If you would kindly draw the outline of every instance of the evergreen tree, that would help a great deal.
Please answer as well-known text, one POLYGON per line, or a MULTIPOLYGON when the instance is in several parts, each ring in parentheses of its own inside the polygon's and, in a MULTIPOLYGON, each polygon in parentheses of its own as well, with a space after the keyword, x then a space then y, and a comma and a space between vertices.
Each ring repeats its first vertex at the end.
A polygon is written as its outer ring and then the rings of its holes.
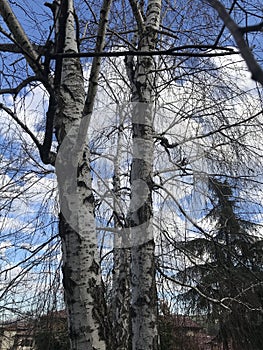
POLYGON ((70 350, 69 334, 67 324, 67 316, 65 312, 61 311, 59 312, 54 312, 44 316, 40 317, 36 325, 35 334, 35 346, 36 350, 70 350))
POLYGON ((180 248, 184 250, 194 264, 179 273, 179 279, 193 283, 196 287, 181 295, 182 299, 190 302, 190 307, 196 311, 206 313, 218 326, 218 338, 223 344, 224 350, 232 349, 237 350, 259 350, 263 348, 262 332, 263 328, 262 308, 263 302, 262 281, 263 275, 262 246, 263 242, 258 235, 259 226, 247 219, 242 219, 238 212, 240 201, 233 198, 233 189, 227 181, 213 179, 209 180, 213 207, 206 218, 216 223, 214 233, 201 238, 196 238, 180 244, 180 248))

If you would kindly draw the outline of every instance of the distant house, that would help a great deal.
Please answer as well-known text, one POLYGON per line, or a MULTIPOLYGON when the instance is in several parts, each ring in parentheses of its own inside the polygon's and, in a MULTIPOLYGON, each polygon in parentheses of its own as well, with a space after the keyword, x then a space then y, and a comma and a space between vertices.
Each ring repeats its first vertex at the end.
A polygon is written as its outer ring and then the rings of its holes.
MULTIPOLYGON (((38 349, 43 350, 49 349, 54 350, 67 350, 69 347, 68 343, 67 324, 67 318, 65 310, 52 312, 39 318, 38 322, 32 319, 27 321, 19 320, 12 322, 6 322, 0 325, 0 350, 34 350, 38 349)), ((161 337, 162 350, 223 350, 222 346, 214 338, 206 332, 202 326, 188 316, 171 314, 167 314, 159 316, 160 333, 161 337)))
POLYGON ((161 332, 161 336, 162 350, 223 350, 222 345, 217 342, 214 337, 208 334, 207 333, 202 326, 193 320, 189 316, 183 315, 168 314, 170 315, 166 315, 160 316, 161 332))
POLYGON ((39 319, 20 320, 7 322, 0 324, 0 350, 48 350, 65 350, 69 349, 69 342, 67 330, 67 316, 65 311, 63 310, 49 313, 40 317, 39 319))
POLYGON ((19 320, 21 321, 7 322, 0 325, 0 350, 35 350, 35 345, 34 338, 28 322, 23 321, 19 320))

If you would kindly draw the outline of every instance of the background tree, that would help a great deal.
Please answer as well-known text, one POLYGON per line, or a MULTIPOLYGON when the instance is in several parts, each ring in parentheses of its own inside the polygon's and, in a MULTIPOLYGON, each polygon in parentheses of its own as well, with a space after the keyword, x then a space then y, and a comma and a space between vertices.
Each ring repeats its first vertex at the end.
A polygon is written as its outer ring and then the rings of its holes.
POLYGON ((34 334, 35 346, 37 350, 44 350, 48 349, 51 350, 55 350, 70 349, 69 337, 67 323, 67 316, 64 311, 58 312, 55 311, 39 318, 36 322, 37 323, 35 327, 34 334))
POLYGON ((238 201, 238 197, 234 196, 234 189, 227 181, 223 181, 212 178, 210 184, 212 195, 212 208, 207 217, 214 227, 213 235, 207 237, 197 238, 178 244, 193 263, 178 275, 181 281, 192 279, 194 284, 201 293, 208 296, 211 300, 204 297, 192 289, 181 296, 189 302, 189 307, 199 314, 204 313, 219 325, 218 337, 223 343, 224 349, 241 349, 259 349, 263 346, 260 334, 262 330, 262 261, 261 257, 262 243, 259 233, 260 227, 254 223, 240 217, 237 211, 242 208, 238 201), (212 302, 212 300, 224 301, 225 309, 218 303, 212 302))

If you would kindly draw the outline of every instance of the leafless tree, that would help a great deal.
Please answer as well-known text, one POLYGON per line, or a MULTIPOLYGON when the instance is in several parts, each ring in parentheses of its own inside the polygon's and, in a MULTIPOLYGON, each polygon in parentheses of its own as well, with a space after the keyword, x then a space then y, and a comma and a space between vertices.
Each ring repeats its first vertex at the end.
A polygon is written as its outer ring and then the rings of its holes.
MULTIPOLYGON (((209 200, 206 186, 209 175, 242 178, 247 197, 256 202, 256 194, 261 191, 260 162, 262 147, 260 137, 262 108, 259 89, 251 83, 238 50, 246 61, 256 81, 261 82, 258 67, 254 71, 256 55, 247 59, 247 40, 235 50, 233 38, 226 31, 214 10, 226 11, 218 1, 190 1, 164 2, 151 0, 146 4, 132 0, 125 2, 104 1, 100 4, 84 0, 55 1, 45 6, 35 3, 31 11, 26 11, 31 5, 22 0, 11 6, 7 0, 2 0, 0 10, 4 25, 0 27, 1 37, 1 101, 2 119, 8 120, 5 131, 3 164, 7 167, 4 189, 11 193, 12 198, 4 198, 5 214, 8 219, 16 194, 11 185, 26 181, 30 185, 28 174, 34 174, 36 184, 42 176, 51 176, 55 166, 58 181, 60 212, 56 219, 53 211, 41 224, 35 222, 36 230, 53 220, 59 220, 59 235, 62 245, 63 283, 69 320, 72 349, 110 349, 113 342, 120 349, 127 349, 131 342, 133 350, 158 348, 157 315, 156 260, 162 265, 158 273, 163 273, 162 289, 172 281, 171 272, 179 267, 180 262, 173 246, 176 236, 185 234, 195 229, 204 236, 209 233, 198 222, 209 200), (104 265, 113 256, 114 263, 111 294, 108 304, 114 306, 109 313, 102 278, 106 279, 104 265), (36 113, 28 113, 28 101, 35 101, 40 93, 43 103, 34 106, 36 113), (114 254, 105 242, 113 234, 115 243, 114 254), (102 243, 101 254, 97 250, 97 230, 102 243), (20 134, 15 144, 10 136, 20 134), (110 108, 114 102, 118 106, 113 113, 110 108), (17 167, 12 180, 13 163, 17 167), (128 115, 122 120, 121 111, 128 115), (116 329, 110 329, 109 320, 116 329), (191 205, 186 201, 191 197, 191 205)), ((230 10, 234 22, 225 23, 236 41, 241 36, 249 41, 257 38, 260 25, 253 28, 247 23, 233 27, 243 16, 254 19, 256 5, 251 13, 235 1, 230 10)), ((37 232, 38 244, 30 256, 38 258, 46 246, 51 247, 43 256, 48 257, 57 247, 58 234, 49 227, 47 240, 37 232)), ((19 185, 18 192, 21 200, 31 195, 29 189, 19 185)), ((26 274, 22 272, 15 283, 17 288, 26 274)), ((11 228, 9 237, 18 237, 11 228)), ((46 211, 46 207, 42 205, 39 210, 46 211)), ((25 214, 23 225, 29 219, 25 214)), ((59 275, 54 267, 54 277, 59 275)))

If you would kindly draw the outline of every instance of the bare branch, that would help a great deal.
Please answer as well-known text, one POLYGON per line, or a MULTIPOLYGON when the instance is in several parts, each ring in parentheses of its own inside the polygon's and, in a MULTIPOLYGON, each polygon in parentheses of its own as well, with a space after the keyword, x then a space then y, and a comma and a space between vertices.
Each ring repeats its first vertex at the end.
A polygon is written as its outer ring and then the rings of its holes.
POLYGON ((157 31, 159 34, 167 36, 177 40, 178 39, 178 35, 173 34, 172 32, 164 30, 157 30, 157 31))
MULTIPOLYGON (((27 61, 35 73, 38 74, 41 72, 41 66, 39 63, 39 56, 35 50, 29 39, 23 29, 15 15, 12 10, 9 4, 8 0, 1 0, 0 13, 12 34, 13 40, 11 41, 15 41, 18 47, 20 47, 24 54, 27 61)), ((11 38, 10 34, 9 36, 10 40, 11 38)))
POLYGON ((246 33, 263 31, 263 21, 259 23, 258 24, 244 27, 241 27, 240 30, 242 33, 246 33))
POLYGON ((16 97, 23 88, 24 88, 30 83, 38 80, 38 77, 34 76, 32 76, 22 81, 17 87, 13 88, 0 89, 0 95, 5 94, 12 94, 16 97))
POLYGON ((117 51, 107 52, 99 51, 91 52, 69 53, 63 53, 51 54, 49 55, 51 59, 55 59, 59 57, 68 58, 80 57, 78 58, 86 57, 111 57, 134 56, 158 56, 165 55, 183 57, 215 57, 229 55, 235 55, 240 53, 232 48, 226 47, 215 47, 211 45, 200 46, 198 45, 184 45, 186 46, 181 46, 164 50, 142 51, 117 51), (186 50, 188 49, 196 49, 202 51, 201 53, 197 52, 177 52, 180 50, 186 50), (223 52, 214 52, 214 50, 220 50, 223 52))
POLYGON ((12 110, 1 103, 0 104, 0 109, 4 110, 13 120, 15 120, 18 125, 27 133, 34 143, 38 149, 42 160, 44 163, 45 164, 50 164, 54 165, 55 163, 56 154, 53 152, 51 152, 43 158, 44 151, 47 149, 43 147, 32 131, 19 119, 15 112, 12 111, 12 110))
MULTIPOLYGON (((104 55, 93 55, 94 58, 92 64, 89 80, 89 84, 83 115, 91 115, 93 108, 97 91, 99 74, 101 61, 101 57, 104 55)), ((109 0, 104 0, 100 14, 99 26, 98 31, 96 44, 95 49, 95 53, 102 53, 105 45, 105 40, 106 32, 108 24, 108 18, 112 2, 112 0, 108 1, 109 0)), ((80 57, 82 56, 77 56, 80 57)))
POLYGON ((142 33, 144 30, 144 20, 137 0, 129 0, 133 13, 134 16, 136 20, 138 28, 138 31, 142 33))
MULTIPOLYGON (((24 52, 21 48, 21 46, 20 46, 15 43, 11 44, 12 43, 0 43, 0 52, 8 52, 12 53, 23 54, 24 52)), ((32 44, 32 45, 34 49, 38 55, 43 55, 46 53, 47 47, 42 45, 38 45, 32 44)))
POLYGON ((181 286, 193 289, 194 290, 202 297, 213 303, 219 304, 221 306, 225 309, 231 311, 231 309, 221 301, 222 300, 212 298, 205 294, 198 288, 195 286, 184 283, 179 280, 174 278, 174 277, 169 276, 162 271, 161 268, 159 268, 157 269, 161 276, 162 276, 168 280, 181 286))
POLYGON ((207 0, 208 3, 215 9, 222 20, 232 35, 240 51, 241 56, 242 56, 246 63, 248 68, 252 75, 252 79, 258 82, 263 86, 263 71, 262 69, 256 60, 247 43, 243 37, 243 33, 244 33, 243 29, 238 26, 229 14, 224 6, 220 1, 216 0, 207 0))
MULTIPOLYGON (((197 287, 183 282, 179 280, 164 273, 160 267, 157 269, 161 276, 170 281, 179 285, 183 287, 189 288, 195 291, 202 297, 213 303, 218 304, 225 309, 231 311, 231 307, 225 304, 225 302, 230 303, 235 303, 239 304, 243 306, 247 309, 251 311, 258 311, 262 313, 262 308, 253 308, 249 305, 236 298, 230 297, 225 297, 221 299, 215 299, 205 294, 197 287)), ((246 289, 241 293, 239 294, 243 294, 246 292, 250 289, 254 288, 257 286, 261 286, 263 282, 259 282, 261 283, 255 284, 246 289)))

